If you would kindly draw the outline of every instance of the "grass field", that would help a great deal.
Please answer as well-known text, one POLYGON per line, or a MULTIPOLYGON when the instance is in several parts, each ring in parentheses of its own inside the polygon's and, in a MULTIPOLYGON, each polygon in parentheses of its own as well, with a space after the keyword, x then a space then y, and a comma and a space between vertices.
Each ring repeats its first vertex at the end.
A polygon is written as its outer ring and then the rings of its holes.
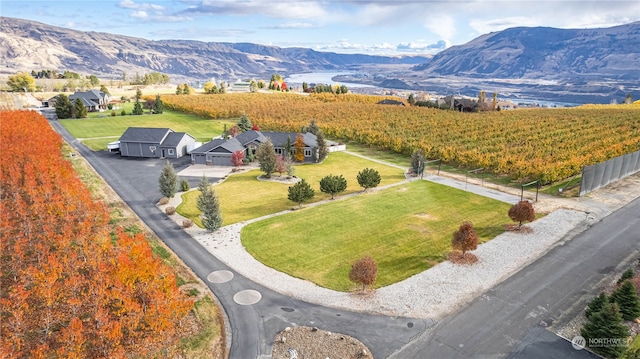
POLYGON ((352 262, 366 255, 371 255, 379 266, 376 287, 381 287, 400 281, 425 270, 444 260, 449 251, 452 234, 462 222, 467 220, 473 223, 482 243, 503 232, 505 224, 510 222, 507 213, 510 205, 452 188, 424 181, 415 181, 382 190, 311 208, 307 208, 254 223, 242 228, 242 243, 255 258, 274 269, 311 281, 323 287, 341 291, 353 290, 359 287, 347 279, 352 262))
POLYGON ((212 120, 203 118, 193 115, 165 110, 163 114, 150 115, 146 113, 139 116, 109 116, 109 112, 100 113, 105 117, 60 120, 60 122, 75 138, 82 139, 83 143, 93 150, 104 150, 109 142, 116 141, 128 127, 167 127, 179 132, 186 132, 195 137, 197 141, 205 142, 219 135, 223 132, 225 122, 229 129, 236 122, 230 121, 212 120))
MULTIPOLYGON (((263 173, 257 169, 246 172, 232 175, 222 183, 214 187, 216 193, 221 201, 221 209, 224 221, 223 226, 289 209, 296 205, 287 199, 289 185, 283 183, 260 181, 256 178, 263 173)), ((382 180, 380 185, 395 183, 404 180, 404 175, 401 169, 377 163, 366 159, 341 152, 334 152, 321 164, 308 164, 295 166, 295 175, 308 181, 316 192, 313 202, 331 198, 327 194, 320 192, 319 185, 320 178, 330 174, 337 175, 343 175, 347 181, 348 187, 341 195, 362 190, 357 183, 357 173, 366 167, 374 168, 380 173, 382 180)), ((200 191, 190 191, 183 195, 181 204, 177 209, 178 213, 193 220, 196 224, 200 225, 198 218, 199 212, 196 206, 196 201, 200 191)))

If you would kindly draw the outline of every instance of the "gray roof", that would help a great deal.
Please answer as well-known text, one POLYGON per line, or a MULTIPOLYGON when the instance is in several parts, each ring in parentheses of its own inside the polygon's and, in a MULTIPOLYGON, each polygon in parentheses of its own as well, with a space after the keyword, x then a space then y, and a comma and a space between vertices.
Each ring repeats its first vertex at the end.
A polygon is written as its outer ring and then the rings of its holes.
POLYGON ((90 91, 80 92, 76 92, 73 94, 69 96, 69 99, 73 101, 77 98, 86 99, 86 100, 96 102, 96 104, 100 104, 100 100, 108 100, 107 94, 103 92, 96 90, 88 90, 90 91))
POLYGON ((201 146, 191 151, 192 154, 197 154, 209 152, 211 150, 218 147, 225 142, 226 142, 226 140, 221 138, 216 138, 211 141, 207 142, 201 146))
MULTIPOLYGON (((296 132, 261 132, 264 136, 271 139, 272 144, 276 147, 285 147, 287 142, 287 138, 290 138, 292 148, 298 133, 296 132)), ((302 134, 304 143, 306 147, 317 147, 317 137, 311 133, 307 132, 308 133, 302 134)))
POLYGON ((246 146, 247 144, 251 142, 255 142, 262 143, 266 141, 266 137, 259 131, 253 130, 248 130, 236 136, 235 139, 237 139, 242 146, 246 146))
POLYGON ((161 144, 168 135, 174 131, 169 128, 157 128, 135 127, 129 127, 122 135, 119 140, 122 142, 131 142, 152 143, 161 144))
POLYGON ((184 132, 171 132, 165 139, 162 143, 162 146, 173 147, 174 147, 178 146, 184 137, 185 136, 193 137, 188 134, 184 132))

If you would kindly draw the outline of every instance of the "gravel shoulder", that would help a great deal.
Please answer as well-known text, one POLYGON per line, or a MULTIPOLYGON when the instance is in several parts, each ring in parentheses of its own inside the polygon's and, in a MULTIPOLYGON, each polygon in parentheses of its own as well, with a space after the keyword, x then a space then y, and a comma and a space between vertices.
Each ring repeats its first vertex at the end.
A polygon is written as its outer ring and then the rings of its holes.
MULTIPOLYGON (((453 312, 535 260, 557 245, 569 240, 596 222, 640 195, 640 175, 634 175, 582 198, 564 199, 544 196, 535 206, 537 211, 551 212, 548 215, 528 225, 533 231, 529 233, 507 232, 480 246, 474 253, 480 261, 473 266, 457 265, 447 261, 398 283, 363 294, 339 292, 320 287, 310 282, 284 274, 264 265, 253 258, 244 248, 240 240, 240 231, 243 226, 258 219, 226 226, 212 233, 196 227, 184 229, 206 249, 240 274, 273 290, 291 297, 329 307, 393 316, 400 316, 430 319, 437 319, 453 312)), ((179 193, 167 205, 177 207, 181 198, 179 193)), ((178 225, 182 223, 182 217, 177 214, 170 216, 178 225)))

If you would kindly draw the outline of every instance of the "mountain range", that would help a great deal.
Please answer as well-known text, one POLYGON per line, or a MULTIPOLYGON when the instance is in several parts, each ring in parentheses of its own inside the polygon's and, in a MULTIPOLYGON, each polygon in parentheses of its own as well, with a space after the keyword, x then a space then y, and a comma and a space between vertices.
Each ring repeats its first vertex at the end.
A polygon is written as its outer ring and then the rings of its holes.
POLYGON ((167 40, 155 41, 107 33, 78 31, 15 18, 0 17, 0 60, 4 65, 0 70, 4 74, 43 69, 67 70, 109 78, 120 79, 123 72, 129 75, 155 71, 168 74, 173 82, 215 79, 231 81, 252 77, 269 78, 273 73, 288 74, 319 71, 352 72, 352 76, 341 76, 336 80, 369 84, 379 87, 475 96, 479 90, 498 92, 503 96, 579 103, 590 102, 603 103, 620 100, 630 93, 637 99, 640 95, 640 22, 607 28, 587 29, 560 29, 544 27, 517 27, 483 35, 465 44, 451 47, 433 56, 381 56, 320 52, 305 48, 286 48, 248 43, 226 43, 183 40, 167 40))

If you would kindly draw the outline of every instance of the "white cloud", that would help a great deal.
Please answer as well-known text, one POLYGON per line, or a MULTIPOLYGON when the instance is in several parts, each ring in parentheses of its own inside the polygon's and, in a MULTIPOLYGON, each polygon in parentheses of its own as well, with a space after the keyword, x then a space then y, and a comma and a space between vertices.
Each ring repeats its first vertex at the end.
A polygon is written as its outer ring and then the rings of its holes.
POLYGON ((268 27, 264 27, 262 28, 273 29, 305 29, 318 28, 318 26, 310 23, 304 22, 293 22, 291 23, 286 23, 268 27))
POLYGON ((325 10, 320 3, 313 1, 281 1, 275 2, 260 0, 248 0, 244 1, 226 0, 202 0, 199 4, 190 6, 183 12, 190 13, 208 15, 248 15, 259 14, 273 18, 281 18, 304 19, 323 17, 329 15, 325 10))
POLYGON ((449 15, 438 15, 436 16, 430 17, 426 20, 425 27, 432 32, 436 34, 442 39, 449 40, 455 37, 456 31, 456 23, 453 17, 449 15))
POLYGON ((131 17, 139 19, 143 19, 145 20, 149 18, 149 16, 147 12, 142 10, 137 10, 139 11, 134 11, 131 13, 130 14, 131 17))
POLYGON ((513 27, 528 26, 536 26, 540 23, 531 17, 527 17, 519 16, 517 17, 511 17, 495 19, 475 19, 470 21, 470 26, 476 31, 481 34, 498 31, 513 27))
POLYGON ((162 11, 166 9, 164 6, 154 4, 146 3, 135 3, 134 1, 130 0, 123 0, 117 5, 123 8, 129 9, 140 10, 149 10, 162 11))

